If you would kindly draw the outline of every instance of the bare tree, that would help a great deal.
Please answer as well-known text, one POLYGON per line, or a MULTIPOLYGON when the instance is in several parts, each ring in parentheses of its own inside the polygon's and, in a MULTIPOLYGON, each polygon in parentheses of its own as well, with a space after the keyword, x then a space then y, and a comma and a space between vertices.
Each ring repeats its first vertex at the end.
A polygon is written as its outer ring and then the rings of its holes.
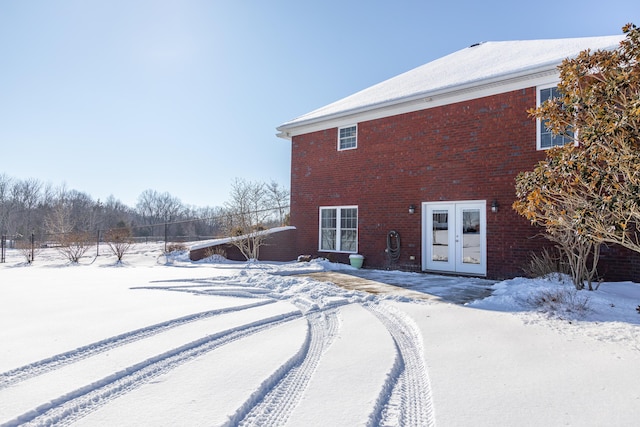
POLYGON ((193 222, 193 231, 196 236, 221 236, 223 232, 223 223, 222 219, 224 216, 224 209, 219 207, 208 207, 197 208, 192 208, 187 217, 198 218, 199 220, 193 222))
POLYGON ((100 228, 112 228, 121 227, 125 224, 129 224, 134 220, 135 214, 132 209, 123 204, 120 200, 116 199, 113 195, 109 195, 101 205, 102 211, 101 223, 100 228))
POLYGON ((268 195, 265 183, 251 182, 236 178, 232 185, 231 200, 226 203, 225 228, 227 235, 231 237, 231 243, 238 248, 247 260, 259 258, 260 247, 264 245, 268 236, 265 230, 265 224, 273 219, 273 210, 268 204, 268 195))
POLYGON ((0 233, 5 233, 8 231, 9 223, 9 219, 11 212, 12 208, 11 197, 11 193, 12 179, 5 174, 0 174, 0 233))
MULTIPOLYGON (((46 185, 35 179, 19 180, 0 173, 0 233, 18 237, 33 233, 41 240, 55 240, 55 236, 50 239, 43 234, 52 234, 59 235, 72 232, 87 232, 93 234, 100 230, 106 230, 120 227, 120 223, 130 227, 133 235, 140 236, 166 233, 170 236, 176 233, 191 236, 221 237, 224 233, 222 221, 223 211, 221 207, 209 208, 185 207, 178 198, 152 190, 147 190, 140 195, 135 208, 128 207, 111 195, 103 202, 93 199, 86 193, 71 189, 64 184, 57 186, 47 183, 46 185)), ((287 216, 285 202, 280 203, 276 201, 274 205, 280 212, 280 218, 275 216, 263 225, 269 226, 287 216)), ((281 188, 274 186, 275 193, 280 194, 281 188)))
POLYGON ((28 179, 15 182, 11 191, 13 220, 14 224, 14 232, 25 235, 36 227, 35 217, 40 200, 40 192, 43 184, 37 179, 28 179))
POLYGON ((45 218, 45 225, 47 233, 62 236, 75 230, 75 222, 72 216, 72 205, 68 195, 68 191, 64 184, 55 190, 54 202, 45 218))
POLYGON ((266 202, 274 208, 277 209, 280 225, 284 225, 288 222, 287 218, 289 205, 290 194, 288 190, 279 186, 278 182, 272 181, 270 183, 265 185, 266 195, 266 202))
POLYGON ((82 230, 93 230, 97 229, 98 216, 99 212, 99 205, 86 193, 75 190, 69 190, 66 196, 66 200, 69 205, 71 211, 70 214, 75 224, 75 228, 82 230))
POLYGON ((153 233, 153 224, 167 223, 178 218, 185 208, 182 203, 178 198, 171 196, 168 192, 160 193, 154 190, 147 189, 139 196, 136 208, 144 223, 149 226, 149 234, 153 233))

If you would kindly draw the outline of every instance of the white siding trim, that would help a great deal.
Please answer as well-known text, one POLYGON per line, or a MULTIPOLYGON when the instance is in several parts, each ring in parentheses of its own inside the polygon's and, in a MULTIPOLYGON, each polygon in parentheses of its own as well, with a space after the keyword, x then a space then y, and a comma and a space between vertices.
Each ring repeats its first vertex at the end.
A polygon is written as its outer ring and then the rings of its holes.
POLYGON ((410 99, 392 101, 387 104, 369 106, 355 111, 347 111, 304 122, 300 122, 289 125, 283 125, 278 128, 280 132, 278 136, 287 139, 295 136, 338 127, 342 127, 371 120, 438 107, 488 96, 529 88, 534 88, 540 85, 559 81, 559 73, 556 67, 548 69, 531 74, 506 79, 454 88, 448 88, 430 93, 420 95, 410 99))

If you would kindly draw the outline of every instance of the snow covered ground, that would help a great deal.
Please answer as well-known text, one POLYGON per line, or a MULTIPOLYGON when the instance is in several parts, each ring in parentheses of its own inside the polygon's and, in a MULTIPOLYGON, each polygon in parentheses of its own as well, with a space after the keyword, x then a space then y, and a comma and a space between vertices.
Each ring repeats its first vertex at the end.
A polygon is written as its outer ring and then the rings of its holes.
MULTIPOLYGON (((333 271, 354 272, 351 267, 320 261, 308 263, 241 263, 218 260, 191 262, 184 256, 165 258, 161 244, 137 244, 118 266, 106 247, 82 259, 80 265, 69 265, 53 248, 38 252, 34 265, 27 265, 18 251, 8 250, 6 263, 0 265, 0 425, 169 426, 253 425, 258 426, 354 426, 358 425, 457 426, 556 426, 637 426, 640 412, 640 285, 632 283, 604 283, 597 292, 571 292, 571 286, 558 280, 516 279, 491 285, 492 295, 464 305, 448 302, 446 296, 422 301, 391 293, 374 295, 344 288, 295 273, 333 271)), ((466 279, 442 278, 422 274, 366 270, 366 277, 437 295, 477 285, 466 279)))

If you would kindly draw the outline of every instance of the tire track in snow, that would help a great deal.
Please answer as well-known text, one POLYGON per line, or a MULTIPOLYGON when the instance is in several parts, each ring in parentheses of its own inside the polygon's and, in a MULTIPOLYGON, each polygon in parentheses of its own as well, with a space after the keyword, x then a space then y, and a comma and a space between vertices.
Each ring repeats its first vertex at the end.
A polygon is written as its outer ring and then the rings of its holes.
POLYGON ((284 425, 291 413, 298 403, 312 376, 323 354, 333 341, 339 328, 339 322, 335 308, 329 310, 312 313, 306 316, 309 326, 307 338, 299 352, 295 355, 267 380, 230 419, 226 426, 251 426, 284 425))
POLYGON ((299 318, 303 316, 300 311, 296 310, 255 321, 207 336, 143 361, 50 401, 5 423, 2 427, 67 425, 106 404, 117 397, 137 388, 157 377, 201 355, 237 340, 299 318))
POLYGON ((391 335, 397 347, 398 355, 386 384, 381 391, 376 408, 369 421, 369 425, 396 425, 424 427, 430 427, 435 426, 435 421, 431 393, 431 388, 423 356, 422 337, 418 327, 407 315, 389 306, 380 304, 366 304, 365 307, 371 311, 385 326, 391 335))
POLYGON ((104 352, 123 345, 149 337, 179 326, 218 315, 249 309, 276 302, 272 300, 265 300, 249 304, 218 309, 201 312, 173 319, 104 339, 73 350, 55 355, 5 372, 0 374, 0 390, 23 381, 104 352))
MULTIPOLYGON (((144 286, 132 288, 132 289, 155 290, 179 292, 201 295, 220 296, 226 296, 242 298, 264 298, 273 292, 268 289, 261 289, 249 284, 245 284, 237 282, 209 280, 198 280, 197 285, 161 286, 144 286)), ((184 282, 183 279, 178 282, 184 282)))

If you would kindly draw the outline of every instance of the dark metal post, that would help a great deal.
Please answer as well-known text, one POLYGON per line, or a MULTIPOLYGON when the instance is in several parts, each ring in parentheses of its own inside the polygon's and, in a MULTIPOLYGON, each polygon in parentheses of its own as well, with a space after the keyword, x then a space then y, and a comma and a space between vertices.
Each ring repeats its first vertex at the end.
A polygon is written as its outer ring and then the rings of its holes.
POLYGON ((168 231, 167 233, 168 223, 165 222, 164 227, 164 248, 165 254, 167 251, 167 237, 168 231))
POLYGON ((34 253, 35 237, 33 231, 31 234, 31 262, 35 261, 34 260, 34 253))

